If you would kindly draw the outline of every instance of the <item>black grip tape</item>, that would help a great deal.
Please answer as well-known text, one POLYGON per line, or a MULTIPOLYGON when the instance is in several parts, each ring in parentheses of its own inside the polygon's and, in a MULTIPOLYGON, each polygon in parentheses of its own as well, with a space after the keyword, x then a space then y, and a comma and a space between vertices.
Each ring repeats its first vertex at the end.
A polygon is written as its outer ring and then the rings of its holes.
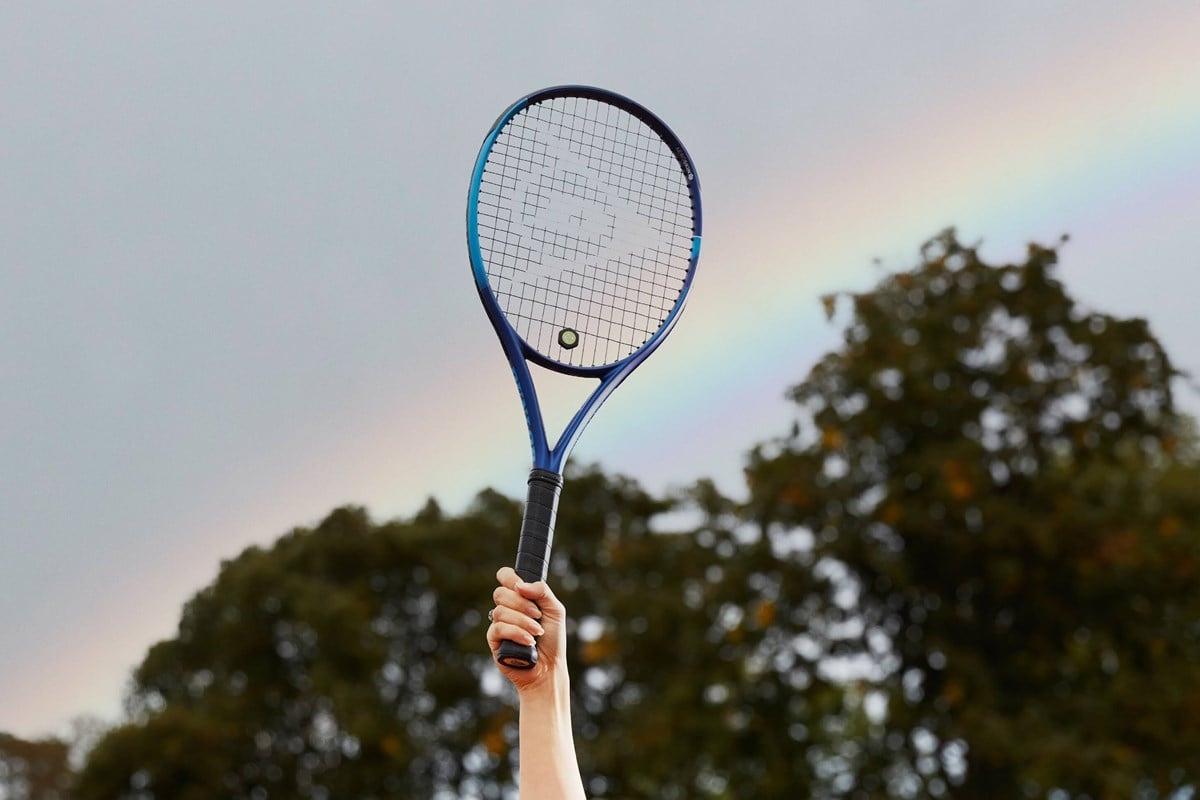
MULTIPOLYGON (((520 579, 529 583, 546 580, 548 570, 558 504, 563 481, 557 472, 535 468, 530 473, 526 506, 518 544, 515 571, 520 579)), ((513 668, 527 669, 535 665, 537 660, 537 648, 506 640, 501 643, 497 657, 497 662, 513 668)))

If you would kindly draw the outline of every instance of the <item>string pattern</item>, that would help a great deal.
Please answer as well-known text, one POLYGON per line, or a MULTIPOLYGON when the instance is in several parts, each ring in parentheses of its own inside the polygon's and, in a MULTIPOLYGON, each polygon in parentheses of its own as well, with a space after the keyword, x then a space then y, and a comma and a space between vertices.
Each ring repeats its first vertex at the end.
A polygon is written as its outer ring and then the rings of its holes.
POLYGON ((686 177, 678 159, 661 137, 636 116, 617 106, 592 98, 558 97, 531 105, 514 116, 497 135, 482 173, 477 210, 479 241, 489 284, 510 324, 529 345, 547 357, 572 366, 605 366, 633 354, 660 329, 681 297, 690 264, 694 212, 686 177), (577 333, 577 346, 564 347, 559 335, 566 329, 577 333))

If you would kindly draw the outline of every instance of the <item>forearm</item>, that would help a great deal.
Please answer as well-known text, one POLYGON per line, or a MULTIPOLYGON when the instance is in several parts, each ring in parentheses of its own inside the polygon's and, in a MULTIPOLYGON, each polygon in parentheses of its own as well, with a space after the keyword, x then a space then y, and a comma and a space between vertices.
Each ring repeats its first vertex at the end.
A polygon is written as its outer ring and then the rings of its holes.
POLYGON ((584 800, 585 795, 577 762, 571 725, 569 684, 565 674, 560 673, 553 676, 547 685, 529 689, 521 694, 520 719, 520 800, 584 800))

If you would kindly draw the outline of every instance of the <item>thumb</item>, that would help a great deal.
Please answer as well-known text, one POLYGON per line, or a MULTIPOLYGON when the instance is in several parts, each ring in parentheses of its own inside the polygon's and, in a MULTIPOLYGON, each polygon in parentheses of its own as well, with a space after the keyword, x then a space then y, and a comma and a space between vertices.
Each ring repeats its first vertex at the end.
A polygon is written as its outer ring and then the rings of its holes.
POLYGON ((517 591, 524 597, 538 604, 544 613, 549 609, 562 612, 563 606, 545 581, 529 582, 519 581, 515 584, 517 591))

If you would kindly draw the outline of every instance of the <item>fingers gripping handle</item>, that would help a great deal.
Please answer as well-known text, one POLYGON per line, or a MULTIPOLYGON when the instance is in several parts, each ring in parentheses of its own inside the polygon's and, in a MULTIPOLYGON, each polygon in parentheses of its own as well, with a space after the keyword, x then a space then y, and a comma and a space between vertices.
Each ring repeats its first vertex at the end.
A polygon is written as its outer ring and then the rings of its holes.
MULTIPOLYGON (((555 472, 534 468, 529 477, 527 502, 518 544, 515 571, 522 581, 534 582, 546 579, 549 563, 559 496, 563 482, 561 476, 555 472)), ((537 660, 536 646, 529 646, 506 640, 500 646, 497 661, 506 666, 519 669, 528 669, 535 665, 537 660)))

